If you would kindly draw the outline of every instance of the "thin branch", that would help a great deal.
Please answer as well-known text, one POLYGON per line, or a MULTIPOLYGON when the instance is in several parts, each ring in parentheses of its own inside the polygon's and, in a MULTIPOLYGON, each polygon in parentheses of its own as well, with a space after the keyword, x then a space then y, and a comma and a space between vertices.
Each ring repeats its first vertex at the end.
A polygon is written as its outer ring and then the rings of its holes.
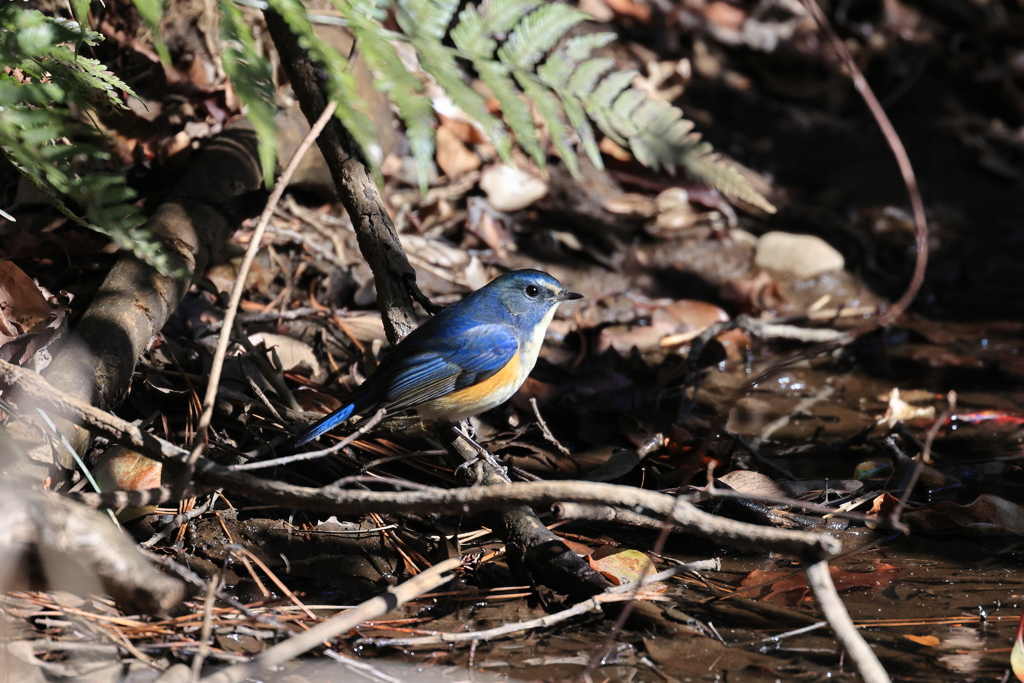
MULTIPOLYGON (((360 146, 338 120, 332 120, 317 141, 356 234, 360 250, 373 273, 378 305, 389 342, 395 345, 417 326, 413 299, 426 298, 417 290, 415 272, 409 263, 360 146)), ((267 28, 279 55, 281 63, 307 120, 314 121, 321 116, 327 104, 319 75, 319 67, 314 64, 282 16, 269 8, 263 12, 267 28)))
MULTIPOLYGON (((691 532, 722 544, 762 550, 767 547, 813 561, 836 555, 842 546, 838 541, 825 535, 759 526, 716 517, 670 495, 629 486, 577 481, 556 481, 521 483, 431 491, 376 492, 328 487, 317 489, 257 478, 200 457, 195 464, 196 475, 201 482, 218 487, 225 487, 262 502, 335 514, 388 513, 400 509, 406 512, 438 512, 471 513, 518 505, 549 506, 557 502, 600 503, 639 509, 649 515, 671 519, 691 532)), ((83 402, 62 395, 36 373, 0 360, 0 383, 17 386, 33 399, 51 404, 56 412, 107 434, 115 440, 169 464, 182 465, 189 452, 142 430, 135 425, 83 402)), ((79 493, 75 499, 97 506, 112 498, 109 494, 79 493)), ((117 492, 118 503, 125 497, 132 504, 130 492, 117 492)))
POLYGON ((550 430, 540 411, 536 398, 532 397, 529 400, 537 420, 537 423, 545 439, 566 456, 571 456, 571 452, 564 446, 560 443, 550 430))
POLYGON ((903 492, 901 499, 889 516, 889 524, 894 527, 899 524, 900 517, 911 497, 925 464, 931 462, 930 457, 932 446, 940 428, 952 415, 956 408, 957 402, 957 392, 950 390, 947 395, 948 405, 941 415, 937 418, 928 431, 925 443, 922 452, 915 462, 914 470, 903 492))
POLYGON ((211 637, 213 610, 219 582, 219 576, 215 575, 210 580, 203 603, 203 619, 201 628, 199 648, 193 659, 191 669, 191 682, 196 683, 199 679, 203 663, 210 651, 209 641, 211 637))
POLYGON ((827 560, 809 564, 804 570, 808 586, 820 606, 823 615, 828 622, 838 640, 853 662, 865 683, 890 683, 890 678, 877 657, 858 631, 844 605, 832 580, 827 560))
POLYGON ((380 616, 421 595, 441 586, 452 578, 447 572, 460 566, 461 559, 453 558, 434 565, 400 585, 389 589, 385 594, 372 598, 354 609, 346 611, 264 651, 250 662, 230 667, 202 679, 202 683, 240 683, 250 677, 256 677, 263 671, 280 665, 330 640, 367 620, 380 616))
POLYGON ((285 465, 290 463, 321 458, 339 452, 364 435, 382 421, 387 412, 385 408, 381 408, 355 431, 340 441, 324 449, 285 456, 268 460, 254 462, 231 466, 231 470, 238 471, 253 470, 285 465))
POLYGON ((451 644, 478 641, 489 641, 515 633, 548 627, 598 608, 603 603, 630 598, 626 594, 655 582, 664 580, 682 573, 694 571, 711 571, 720 570, 720 560, 704 560, 676 566, 641 579, 610 588, 603 593, 559 612, 535 619, 505 625, 482 631, 462 632, 443 632, 417 638, 367 638, 364 642, 380 647, 395 647, 406 648, 446 643, 451 644))
POLYGON ((332 101, 301 142, 281 175, 277 180, 273 191, 258 221, 238 271, 225 314, 212 364, 204 400, 204 407, 199 422, 193 449, 187 462, 187 466, 180 474, 178 482, 182 487, 188 482, 193 467, 205 447, 226 354, 239 304, 246 287, 247 276, 259 249, 263 234, 291 178, 308 150, 331 117, 337 104, 332 101))
POLYGON ((847 48, 815 0, 802 0, 803 4, 827 37, 848 71, 857 90, 864 100, 882 132, 895 158, 908 193, 914 218, 915 230, 915 263, 913 275, 903 295, 883 313, 850 332, 848 339, 852 339, 892 323, 907 309, 918 293, 924 279, 928 258, 928 229, 923 201, 911 162, 900 138, 882 106, 847 48))

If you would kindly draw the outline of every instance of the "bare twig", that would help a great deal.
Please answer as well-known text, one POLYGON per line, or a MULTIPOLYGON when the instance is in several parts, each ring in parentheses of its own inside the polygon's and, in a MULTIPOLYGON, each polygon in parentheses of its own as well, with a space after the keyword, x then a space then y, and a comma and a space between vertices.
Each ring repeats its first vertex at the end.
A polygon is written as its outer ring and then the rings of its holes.
POLYGON ((451 644, 478 641, 490 641, 515 633, 548 627, 598 608, 602 603, 623 599, 624 595, 651 583, 664 580, 682 573, 694 571, 711 571, 720 569, 720 560, 704 560, 676 566, 641 579, 610 588, 603 593, 559 612, 535 619, 505 625, 482 631, 437 633, 427 636, 412 638, 367 638, 365 642, 381 647, 399 647, 404 648, 447 643, 451 644))
POLYGON ((214 575, 209 582, 203 605, 203 620, 200 635, 199 647, 192 661, 191 678, 193 682, 198 681, 202 669, 202 665, 210 650, 209 642, 212 630, 213 608, 219 584, 219 576, 214 575))
POLYGON ((808 564, 804 570, 808 586, 818 603, 824 616, 832 629, 837 639, 849 655, 865 683, 890 683, 890 678, 875 654, 857 630, 844 605, 832 580, 827 560, 808 564))
POLYGON ((560 443, 550 430, 541 414, 536 398, 532 397, 529 400, 534 412, 538 425, 541 430, 543 436, 547 440, 566 456, 571 456, 571 452, 564 446, 560 443))
POLYGON ((232 470, 239 471, 261 469, 289 464, 295 462, 317 459, 339 452, 364 435, 380 423, 387 413, 386 408, 379 408, 377 412, 355 431, 347 437, 325 449, 279 457, 274 459, 230 466, 232 470))
POLYGON ((204 449, 217 395, 225 357, 230 340, 238 307, 246 286, 247 275, 258 252, 264 232, 283 193, 306 152, 329 121, 337 105, 333 102, 327 105, 322 114, 301 142, 284 171, 275 183, 275 187, 256 226, 238 271, 225 314, 211 368, 204 400, 204 406, 198 425, 195 441, 185 469, 180 474, 178 485, 183 487, 188 481, 195 463, 204 449))
POLYGON ((292 411, 301 411, 300 407, 284 380, 280 371, 274 368, 268 359, 266 352, 260 352, 251 341, 243 329, 240 320, 236 317, 233 321, 234 332, 239 341, 250 355, 262 375, 271 385, 283 403, 292 411))
POLYGON ((461 561, 457 558, 444 561, 427 569, 400 585, 389 589, 385 594, 371 599, 352 609, 325 621, 316 626, 264 651, 250 662, 230 667, 202 679, 202 683, 239 683, 269 668, 277 666, 312 649, 367 620, 381 615, 409 601, 442 585, 452 578, 445 573, 458 567, 461 561))
POLYGON ((849 340, 892 323, 909 307, 923 283, 928 259, 928 231, 924 205, 913 168, 906 150, 886 113, 848 49, 836 32, 820 7, 815 0, 802 0, 803 4, 827 37, 848 71, 857 90, 861 95, 875 119, 895 157, 908 192, 914 218, 915 230, 915 265, 912 278, 902 296, 883 313, 850 332, 849 340))
MULTIPOLYGON (((317 142, 330 171, 341 200, 352 222, 360 249, 374 276, 378 307, 382 314, 386 335, 394 346, 417 325, 413 304, 415 300, 427 301, 416 286, 415 272, 409 263, 397 234, 360 147, 340 121, 334 120, 327 125, 317 142)), ((295 93, 304 114, 310 122, 319 119, 327 104, 318 73, 320 68, 314 64, 283 17, 275 11, 265 10, 264 15, 267 27, 281 60, 281 64, 295 93)))
POLYGON ((922 454, 916 459, 914 469, 899 502, 892 511, 889 517, 889 524, 893 527, 902 526, 899 521, 901 515, 910 499, 917 482, 926 463, 931 463, 930 454, 934 440, 942 426, 951 416, 955 412, 957 401, 957 393, 951 390, 947 395, 948 406, 934 422, 928 431, 922 454))

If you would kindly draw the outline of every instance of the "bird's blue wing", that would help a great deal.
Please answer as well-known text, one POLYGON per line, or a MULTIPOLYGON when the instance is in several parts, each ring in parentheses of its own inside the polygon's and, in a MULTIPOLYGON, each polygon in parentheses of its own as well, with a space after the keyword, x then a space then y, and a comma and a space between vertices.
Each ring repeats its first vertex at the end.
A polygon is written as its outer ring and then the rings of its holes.
POLYGON ((506 366, 519 349, 519 343, 512 329, 506 325, 480 324, 466 327, 454 335, 441 337, 434 335, 417 345, 416 351, 396 360, 390 379, 386 402, 389 409, 399 409, 419 405, 475 384, 493 375, 506 366))
POLYGON ((515 334, 509 326, 489 324, 459 324, 438 316, 414 332, 400 348, 403 352, 388 357, 371 377, 349 397, 349 402, 314 425, 295 442, 296 447, 306 444, 338 426, 353 415, 381 404, 391 412, 419 405, 480 382, 500 371, 514 356, 519 347, 515 334), (447 327, 448 334, 439 334, 436 322, 447 327))

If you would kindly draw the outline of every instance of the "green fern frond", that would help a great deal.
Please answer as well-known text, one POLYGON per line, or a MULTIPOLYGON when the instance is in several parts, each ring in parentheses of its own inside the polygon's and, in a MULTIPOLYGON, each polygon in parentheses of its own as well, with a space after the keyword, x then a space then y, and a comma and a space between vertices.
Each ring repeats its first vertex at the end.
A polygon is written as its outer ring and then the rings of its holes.
POLYGON ((150 30, 153 42, 159 56, 163 64, 171 64, 170 56, 166 46, 161 38, 160 25, 164 7, 164 0, 132 0, 140 16, 150 30))
POLYGON ((109 156, 97 131, 76 121, 71 112, 72 105, 89 111, 99 103, 124 108, 119 92, 132 90, 97 61, 83 57, 70 48, 70 44, 94 44, 103 38, 80 25, 48 17, 10 3, 0 6, 0 64, 20 69, 24 77, 20 80, 0 72, 0 152, 49 198, 56 209, 74 221, 109 236, 119 247, 129 249, 165 274, 176 273, 178 266, 163 255, 161 243, 140 228, 144 218, 133 203, 136 197, 121 174, 107 170, 109 156), (71 210, 66 199, 82 208, 83 216, 71 210))
MULTIPOLYGON (((594 89, 599 81, 614 68, 614 60, 610 58, 595 58, 586 61, 579 65, 571 76, 565 89, 574 96, 581 98, 588 96, 594 89)), ((554 87, 563 88, 552 83, 554 87)))
POLYGON ((482 7, 482 13, 486 18, 486 31, 491 34, 504 37, 521 19, 542 4, 544 0, 487 0, 482 7))
POLYGON ((683 156, 682 163, 692 177, 700 179, 726 196, 745 202, 768 213, 775 213, 777 209, 767 199, 754 189, 750 183, 735 166, 722 159, 718 153, 713 152, 710 144, 705 142, 683 156))
POLYGON ((457 48, 468 56, 491 59, 497 46, 497 41, 489 35, 490 31, 484 19, 471 3, 459 15, 459 21, 451 32, 451 36, 457 48))
POLYGON ((518 144, 539 164, 544 164, 544 155, 529 104, 522 99, 506 66, 492 59, 498 42, 488 35, 484 18, 477 11, 473 5, 469 5, 460 13, 458 25, 453 29, 451 35, 456 47, 470 59, 482 81, 488 86, 499 103, 508 126, 515 132, 518 144))
POLYGON ((334 0, 335 6, 349 19, 349 23, 369 67, 373 73, 375 87, 387 95, 395 105, 404 123, 412 154, 417 164, 421 191, 427 192, 427 181, 435 153, 434 136, 434 125, 436 120, 430 100, 425 96, 423 84, 405 68, 396 50, 384 33, 382 25, 372 18, 376 4, 371 0, 356 0, 350 3, 345 0, 334 0))
MULTIPOLYGON (((375 148, 375 129, 367 113, 368 107, 360 94, 355 80, 349 71, 348 60, 324 40, 314 31, 305 7, 299 0, 269 0, 268 5, 280 15, 299 38, 300 45, 308 51, 311 58, 322 66, 326 75, 326 85, 329 98, 337 102, 336 115, 366 153, 375 148)), ((376 166, 383 160, 366 154, 370 161, 376 166)))
POLYGON ((89 12, 90 0, 70 0, 70 4, 72 9, 72 13, 75 19, 81 26, 86 27, 88 26, 88 14, 89 12))
POLYGON ((426 37, 438 42, 443 40, 454 15, 459 5, 459 0, 407 0, 399 5, 398 21, 403 30, 408 34, 426 37))
POLYGON ((562 104, 570 124, 576 133, 584 150, 594 167, 600 170, 604 168, 602 156, 591 125, 581 102, 573 96, 567 96, 562 99, 562 104))
MULTIPOLYGON (((552 88, 561 89, 567 88, 571 77, 578 71, 581 62, 588 59, 593 51, 605 46, 617 37, 614 33, 595 33, 572 38, 567 41, 565 47, 554 52, 549 57, 537 70, 538 76, 552 88)), ((614 65, 613 60, 604 60, 608 67, 595 76, 593 81, 614 65)))
POLYGON ((558 2, 553 2, 542 6, 525 17, 515 28, 498 52, 500 60, 514 70, 531 71, 544 55, 564 36, 567 31, 587 19, 588 15, 570 5, 558 2))
POLYGON ((523 89, 525 95, 533 101, 541 117, 546 123, 552 143, 574 177, 579 176, 579 162, 575 152, 572 147, 572 131, 566 123, 561 104, 557 97, 535 77, 529 74, 517 73, 517 80, 523 89))

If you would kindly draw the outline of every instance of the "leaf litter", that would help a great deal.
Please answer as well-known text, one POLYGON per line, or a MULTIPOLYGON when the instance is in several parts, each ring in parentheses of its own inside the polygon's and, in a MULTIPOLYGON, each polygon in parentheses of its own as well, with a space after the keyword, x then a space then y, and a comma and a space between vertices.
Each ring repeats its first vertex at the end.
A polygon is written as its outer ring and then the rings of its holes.
MULTIPOLYGON (((1020 424, 1023 419, 1020 298, 1008 297, 1023 265, 1003 234, 977 228, 993 210, 971 221, 970 189, 983 188, 1006 204, 1009 190, 994 189, 987 170, 1018 159, 991 110, 948 115, 942 151, 970 177, 936 212, 934 266, 915 312, 833 356, 799 359, 800 341, 733 330, 718 334, 692 359, 695 341, 712 323, 734 323, 744 314, 805 329, 850 330, 898 295, 910 261, 899 212, 886 197, 894 183, 863 171, 874 148, 842 153, 862 132, 840 105, 854 100, 819 69, 834 62, 797 5, 682 3, 658 31, 674 40, 696 30, 692 47, 645 59, 649 89, 681 95, 690 115, 705 121, 711 138, 733 136, 742 162, 774 171, 762 178, 786 213, 784 222, 733 209, 713 192, 643 169, 627 154, 607 157, 609 169, 593 182, 620 190, 602 199, 521 165, 517 197, 491 195, 510 190, 486 140, 458 120, 443 121, 433 187, 420 196, 400 144, 384 164, 385 194, 423 290, 436 303, 451 303, 506 268, 540 267, 588 297, 555 320, 536 373, 512 401, 473 422, 476 438, 509 465, 540 478, 589 478, 695 495, 714 479, 762 504, 737 506, 710 495, 701 505, 730 517, 774 525, 799 524, 802 504, 867 515, 879 495, 902 500, 900 461, 883 438, 914 459, 948 389, 956 386, 961 405, 935 439, 931 465, 941 476, 918 483, 903 515, 910 537, 865 528, 854 518, 827 531, 845 543, 830 571, 854 618, 892 674, 962 680, 1002 676, 1020 609, 1020 424), (786 250, 805 271, 764 255, 761 239, 776 230, 824 236, 842 258, 819 272, 820 258, 786 250), (777 487, 745 486, 729 475, 757 471, 777 487), (735 121, 736 102, 750 106, 749 122, 735 121), (758 51, 763 59, 749 59, 737 45, 758 51), (686 379, 699 370, 699 390, 686 379)), ((205 615, 201 589, 170 619, 122 612, 105 599, 79 597, 12 582, 2 604, 8 634, 33 644, 31 659, 77 675, 70 646, 92 632, 130 662, 191 662, 206 618, 212 661, 235 662, 448 556, 473 558, 455 582, 338 638, 332 645, 345 656, 463 667, 533 679, 573 679, 609 628, 598 615, 480 645, 402 654, 363 639, 487 628, 555 613, 568 602, 508 564, 504 545, 485 519, 403 514, 339 520, 237 500, 229 492, 187 505, 157 508, 125 526, 134 537, 206 580, 216 577, 238 604, 219 601, 205 615)), ((309 182, 279 208, 248 281, 241 326, 256 351, 235 345, 210 440, 219 460, 238 463, 285 435, 298 416, 277 388, 283 383, 304 411, 327 413, 372 370, 387 348, 370 271, 362 261, 350 221, 321 187, 309 182)), ((600 521, 563 523, 544 517, 573 549, 661 569, 669 563, 723 557, 721 570, 684 574, 665 581, 662 630, 631 622, 599 672, 612 680, 657 680, 687 676, 855 678, 835 642, 820 630, 773 639, 821 620, 792 561, 677 536, 659 557, 650 553, 659 529, 600 521)), ((218 298, 196 288, 149 350, 117 412, 178 443, 188 442, 222 316, 218 298)), ((184 95, 139 88, 152 112, 111 126, 129 162, 135 153, 159 168, 139 179, 156 185, 237 107, 228 90, 206 79, 216 60, 196 46, 191 68, 169 73, 184 95)), ((33 333, 61 307, 33 282, 89 300, 104 257, 81 249, 69 263, 54 256, 52 243, 74 248, 90 239, 65 228, 0 263, 11 272, 0 352, 32 367, 15 338, 33 333)), ((431 427, 408 419, 380 424, 324 463, 276 470, 274 475, 299 484, 354 476, 450 487, 455 469, 440 454, 431 427)), ((860 23, 865 53, 883 61, 894 93, 923 81, 922 109, 942 98, 928 66, 914 72, 913 45, 935 43, 947 18, 888 1, 881 15, 860 23)), ((144 75, 161 67, 130 21, 111 11, 105 33, 123 51, 124 69, 144 75)), ((629 41, 649 29, 651 7, 617 0, 606 7, 629 41)), ((957 58, 962 73, 977 74, 991 55, 979 48, 957 58)), ((219 265, 206 274, 219 291, 228 290, 235 271, 219 265)), ((92 462, 133 457, 100 442, 92 462)), ((252 229, 246 225, 233 240, 244 245, 252 229)), ((115 473, 118 488, 141 485, 115 473)), ((636 566, 615 576, 635 580, 636 566)))

